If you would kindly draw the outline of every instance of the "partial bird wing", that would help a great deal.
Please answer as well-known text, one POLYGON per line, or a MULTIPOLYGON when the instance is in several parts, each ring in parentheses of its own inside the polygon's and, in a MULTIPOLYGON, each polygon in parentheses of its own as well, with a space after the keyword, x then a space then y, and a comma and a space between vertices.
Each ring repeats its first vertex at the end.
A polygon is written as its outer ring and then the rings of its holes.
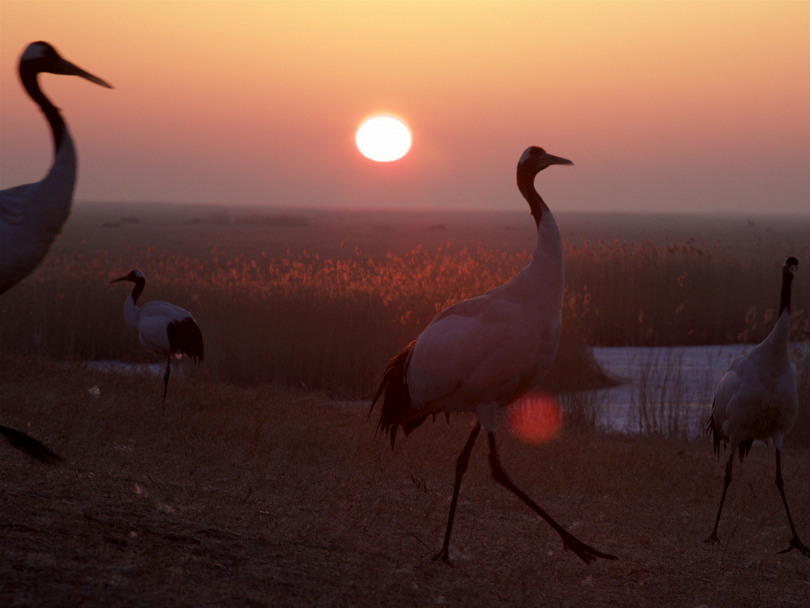
POLYGON ((781 441, 781 437, 792 428, 798 409, 798 401, 795 393, 794 368, 788 360, 785 366, 776 369, 762 368, 753 357, 757 351, 753 351, 747 355, 736 359, 721 379, 716 390, 712 418, 718 440, 731 442, 732 446, 746 444, 748 448, 752 439, 781 441))
MULTIPOLYGON (((0 235, 5 225, 12 226, 20 225, 24 223, 26 215, 26 204, 30 197, 30 192, 37 184, 24 184, 0 191, 0 235)), ((0 238, 0 244, 5 241, 0 238)))
POLYGON ((36 439, 18 430, 8 427, 0 425, 0 435, 4 435, 11 445, 23 452, 47 464, 57 464, 65 461, 63 458, 56 454, 36 439))
POLYGON ((48 248, 49 242, 43 242, 39 235, 28 230, 28 202, 39 184, 24 184, 0 191, 0 295, 27 276, 37 265, 48 248))
POLYGON ((755 406, 755 401, 759 392, 758 387, 752 385, 751 378, 756 377, 756 370, 746 355, 734 360, 729 368, 718 383, 713 404, 712 414, 720 439, 727 441, 731 440, 731 428, 738 428, 737 421, 731 419, 739 417, 739 413, 755 406))
POLYGON ((139 338, 143 347, 164 355, 168 354, 170 350, 169 338, 167 332, 167 327, 169 323, 183 320, 192 316, 187 310, 165 301, 152 301, 143 305, 140 310, 138 325, 139 338))
POLYGON ((542 315, 526 316, 524 302, 500 297, 496 291, 490 293, 457 303, 438 314, 417 339, 408 371, 408 383, 413 401, 422 413, 442 411, 468 410, 476 404, 503 405, 512 401, 529 388, 545 365, 550 365, 551 361, 543 361, 543 353, 549 352, 550 341, 558 339, 554 331, 543 332, 537 321, 542 315), (516 322, 515 319, 527 319, 527 323, 516 322))

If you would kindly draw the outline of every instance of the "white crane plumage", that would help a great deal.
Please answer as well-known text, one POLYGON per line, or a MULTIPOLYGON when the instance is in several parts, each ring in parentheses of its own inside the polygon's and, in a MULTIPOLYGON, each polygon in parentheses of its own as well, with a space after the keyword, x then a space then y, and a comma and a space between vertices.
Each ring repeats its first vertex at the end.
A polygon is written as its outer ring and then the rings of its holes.
POLYGON ((529 205, 537 227, 537 244, 531 262, 509 282, 483 295, 460 302, 440 312, 405 350, 391 360, 370 408, 384 395, 378 428, 390 436, 392 448, 399 426, 407 436, 431 414, 470 411, 476 414, 477 420, 456 464, 454 488, 443 545, 434 559, 449 560, 449 542, 461 483, 474 444, 483 424, 489 440, 489 462, 494 479, 534 510, 561 536, 565 548, 573 551, 587 564, 596 558, 617 559, 583 543, 567 531, 511 481, 500 463, 494 433, 497 410, 524 395, 545 375, 555 357, 561 326, 561 309, 564 281, 564 267, 561 237, 551 212, 534 187, 534 179, 540 171, 553 164, 572 165, 571 161, 548 154, 542 148, 530 147, 522 155, 517 166, 517 186, 529 205))
POLYGON ((164 379, 163 404, 165 406, 172 357, 185 355, 191 358, 197 363, 202 363, 204 358, 204 349, 202 333, 192 315, 187 310, 165 301, 150 301, 139 308, 137 301, 145 286, 145 277, 141 270, 135 269, 126 275, 111 281, 111 283, 123 281, 133 282, 135 286, 124 302, 124 318, 127 324, 138 332, 140 344, 146 349, 166 357, 167 363, 164 379))
POLYGON ((736 359, 720 381, 715 394, 708 430, 713 440, 714 453, 719 457, 721 444, 730 444, 730 456, 725 466, 724 485, 714 527, 706 542, 719 542, 717 531, 727 491, 732 478, 733 460, 736 452, 741 463, 751 448, 754 440, 773 441, 776 464, 776 484, 782 499, 792 534, 789 546, 784 552, 796 548, 804 555, 810 557, 810 550, 800 539, 795 528, 784 490, 781 468, 781 449, 784 435, 792 429, 798 413, 798 400, 796 382, 796 371, 789 354, 790 306, 792 282, 799 266, 796 257, 788 257, 783 264, 779 316, 773 329, 766 338, 746 355, 736 359))
POLYGON ((43 112, 51 129, 54 145, 54 159, 49 173, 39 182, 21 185, 0 191, 0 295, 33 271, 47 253, 69 215, 76 179, 76 152, 68 128, 59 111, 42 92, 38 83, 38 73, 76 75, 107 88, 112 88, 108 83, 62 58, 50 44, 42 41, 31 43, 22 54, 19 63, 19 76, 27 93, 43 112))

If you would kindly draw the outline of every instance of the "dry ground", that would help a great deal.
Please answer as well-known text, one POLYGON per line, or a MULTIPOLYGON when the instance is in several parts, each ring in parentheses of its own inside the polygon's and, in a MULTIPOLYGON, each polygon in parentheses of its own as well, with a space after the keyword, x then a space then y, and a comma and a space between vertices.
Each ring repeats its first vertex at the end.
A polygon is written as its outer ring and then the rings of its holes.
MULTIPOLYGON (((717 545, 705 545, 721 490, 722 468, 708 446, 634 438, 566 435, 540 448, 518 443, 505 429, 500 433, 502 458, 513 479, 583 540, 620 558, 586 565, 566 551, 550 528, 488 477, 485 441, 479 439, 463 488, 451 549, 452 567, 430 560, 441 541, 451 490, 454 462, 470 426, 466 416, 425 425, 391 451, 386 439, 375 437, 375 417, 367 418, 367 407, 263 387, 248 389, 173 377, 165 412, 160 410, 160 379, 122 376, 0 354, 0 422, 33 433, 69 460, 57 468, 39 464, 0 441, 0 606, 424 606, 431 605, 522 606, 806 606, 810 592, 810 560, 795 551, 780 555, 790 536, 774 483, 772 450, 757 445, 743 465, 736 468, 717 545)), ((784 475, 794 517, 806 543, 810 540, 810 450, 790 447, 783 455, 784 475)))

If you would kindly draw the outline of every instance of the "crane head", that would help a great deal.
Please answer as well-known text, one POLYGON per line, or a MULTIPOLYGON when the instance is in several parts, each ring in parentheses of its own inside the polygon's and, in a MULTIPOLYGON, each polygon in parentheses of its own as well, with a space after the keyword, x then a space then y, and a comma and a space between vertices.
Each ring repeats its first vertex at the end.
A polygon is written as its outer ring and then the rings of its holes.
POLYGON ((46 42, 38 41, 28 45, 20 59, 20 68, 30 69, 37 73, 44 72, 58 74, 79 76, 101 86, 112 88, 110 84, 94 75, 89 73, 61 57, 53 46, 46 42))
POLYGON ((130 281, 136 283, 141 282, 145 282, 145 277, 143 273, 140 269, 135 269, 130 272, 126 275, 110 281, 110 283, 125 281, 130 281))
POLYGON ((573 165, 573 162, 567 159, 556 156, 546 153, 544 149, 535 146, 531 146, 525 150, 518 163, 518 172, 527 172, 535 175, 539 172, 551 165, 555 164, 568 165, 573 165))
POLYGON ((789 256, 785 261, 783 267, 783 272, 787 272, 795 276, 798 270, 798 259, 792 256, 789 256))

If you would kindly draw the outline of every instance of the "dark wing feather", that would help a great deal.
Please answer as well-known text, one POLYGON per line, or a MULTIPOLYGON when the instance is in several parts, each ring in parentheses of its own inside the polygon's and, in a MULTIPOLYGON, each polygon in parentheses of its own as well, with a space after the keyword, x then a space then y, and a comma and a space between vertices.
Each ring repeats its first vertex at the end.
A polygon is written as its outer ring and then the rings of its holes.
POLYGON ((378 429, 390 436, 392 448, 394 447, 397 430, 400 425, 406 436, 422 423, 427 418, 427 414, 414 417, 417 412, 413 405, 407 383, 407 371, 415 341, 411 341, 401 353, 391 359, 387 368, 380 386, 377 391, 371 405, 370 414, 383 392, 384 396, 378 429))
POLYGON ((193 318, 189 317, 182 320, 170 322, 167 326, 166 330, 169 342, 170 352, 180 352, 191 358, 197 363, 201 363, 204 359, 204 349, 202 333, 193 318))
POLYGON ((0 434, 6 437, 10 444, 21 451, 47 464, 55 464, 64 462, 63 458, 56 454, 39 441, 28 435, 22 432, 12 428, 0 425, 0 434))

